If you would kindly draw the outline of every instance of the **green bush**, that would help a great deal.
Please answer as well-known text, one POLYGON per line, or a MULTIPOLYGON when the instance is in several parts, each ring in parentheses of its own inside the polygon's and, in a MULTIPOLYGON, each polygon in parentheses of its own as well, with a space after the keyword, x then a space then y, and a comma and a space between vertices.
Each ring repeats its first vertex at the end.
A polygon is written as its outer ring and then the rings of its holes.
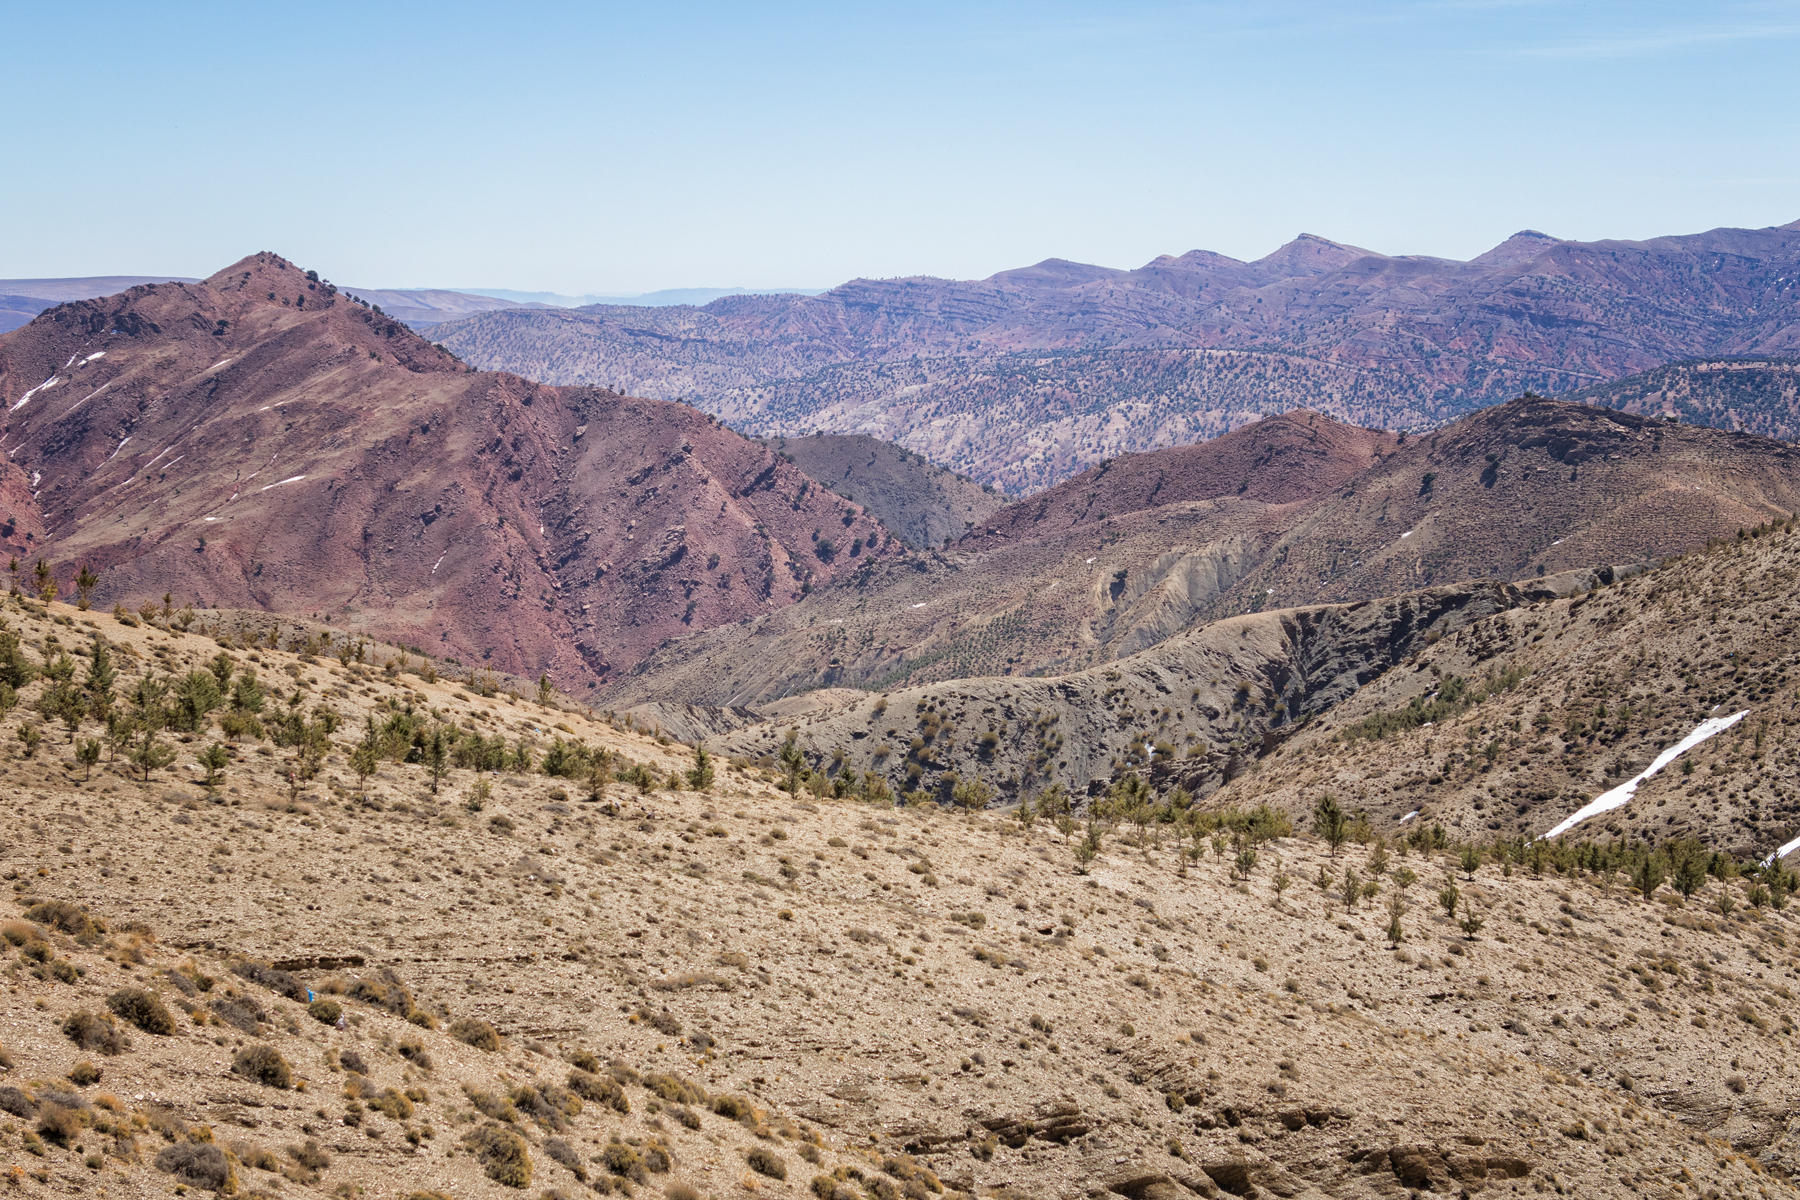
POLYGON ((507 1187, 523 1188, 531 1184, 532 1166, 526 1141, 517 1131, 495 1124, 489 1124, 472 1131, 464 1139, 464 1144, 469 1148, 490 1178, 507 1187))
POLYGON ((786 1180, 787 1172, 785 1161, 777 1154, 765 1147, 755 1146, 746 1151, 745 1160, 752 1170, 767 1177, 779 1180, 786 1180))
POLYGON ((260 1043, 254 1043, 239 1050, 233 1059, 232 1072, 263 1085, 284 1090, 291 1086, 291 1070, 285 1059, 274 1047, 260 1043))
POLYGON ((69 1015, 62 1024, 62 1032, 80 1049, 108 1055, 116 1055, 129 1048, 129 1041, 110 1016, 80 1010, 69 1015))
POLYGON ((147 1033, 160 1036, 174 1034, 176 1026, 172 1015, 155 994, 142 988, 126 987, 113 992, 106 1001, 112 1012, 147 1033))
POLYGON ((497 1031, 488 1023, 476 1018, 461 1018, 451 1024, 448 1029, 449 1035, 482 1051, 496 1051, 500 1049, 501 1042, 497 1031))

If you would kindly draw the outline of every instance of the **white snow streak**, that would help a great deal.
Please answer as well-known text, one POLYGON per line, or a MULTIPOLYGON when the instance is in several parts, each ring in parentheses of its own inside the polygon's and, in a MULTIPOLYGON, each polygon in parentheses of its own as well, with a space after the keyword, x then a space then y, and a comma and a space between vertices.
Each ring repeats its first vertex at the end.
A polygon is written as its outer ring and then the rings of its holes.
POLYGON ((111 386, 114 381, 108 381, 108 382, 78 401, 63 413, 61 417, 66 417, 89 400, 93 399, 111 386))
POLYGON ((1790 842, 1762 860, 1763 867, 1774 867, 1776 858, 1784 858, 1800 848, 1800 838, 1796 838, 1790 842))
POLYGON ((1399 823, 1404 823, 1413 819, 1419 815, 1419 810, 1414 810, 1399 818, 1399 823))
POLYGON ((74 364, 79 355, 79 351, 73 353, 63 369, 67 369, 74 364))
POLYGON ((87 356, 83 361, 89 363, 93 362, 105 357, 106 351, 99 351, 87 356))
POLYGON ((37 392, 51 388, 59 381, 59 377, 54 374, 44 382, 29 390, 11 407, 14 412, 25 405, 37 392))
POLYGON ((909 606, 914 609, 917 609, 925 607, 927 602, 920 602, 909 606))
POLYGON ((1761 867, 1768 868, 1778 859, 1783 858, 1800 848, 1800 836, 1786 843, 1762 862, 1761 867))
POLYGON ((447 549, 436 562, 431 570, 430 574, 434 575, 446 557, 447 557, 447 549))
POLYGON ((125 445, 133 439, 129 435, 124 437, 106 461, 109 462, 116 458, 125 445))
POLYGON ((1400 540, 1404 540, 1407 538, 1411 537, 1416 530, 1409 530, 1404 532, 1400 536, 1400 540))
POLYGON ((1540 840, 1554 839, 1588 818, 1626 805, 1632 798, 1639 785, 1658 773, 1684 753, 1715 735, 1730 728, 1748 714, 1747 709, 1726 717, 1708 719, 1675 745, 1664 750, 1638 775, 1599 796, 1544 834, 1540 840))
POLYGON ((268 485, 263 486, 259 491, 266 491, 286 484, 304 480, 307 477, 303 474, 284 479, 268 485))

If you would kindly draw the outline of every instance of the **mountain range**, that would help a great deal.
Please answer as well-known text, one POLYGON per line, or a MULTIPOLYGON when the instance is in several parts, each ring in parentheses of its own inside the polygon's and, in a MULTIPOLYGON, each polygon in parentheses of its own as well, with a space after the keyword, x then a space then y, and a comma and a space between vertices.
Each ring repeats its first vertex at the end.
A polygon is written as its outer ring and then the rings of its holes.
MULTIPOLYGON (((0 1141, 20 1193, 476 1197, 597 1194, 942 1200, 1712 1195, 1754 1200, 1795 1193, 1795 852, 1800 849, 1800 458, 1784 279, 1757 291, 1791 229, 1627 245, 1520 237, 1466 265, 1390 259, 1308 238, 1255 265, 1195 255, 1123 274, 1053 263, 974 286, 902 280, 816 298, 742 297, 636 314, 623 364, 732 377, 717 331, 738 312, 744 360, 778 363, 796 428, 752 438, 688 403, 475 368, 394 316, 395 296, 343 288, 268 252, 213 274, 54 303, 0 339, 0 551, 19 560, 0 607, 0 774, 10 791, 0 1141), (865 384, 864 400, 953 461, 1027 464, 1001 487, 818 416, 865 384), (1288 347, 1177 344, 1248 337, 1230 305, 1268 308, 1288 347), (1089 432, 1041 420, 1054 392, 1089 432), (1510 301, 1451 291, 1508 276, 1510 301)), ((468 328, 625 329, 621 311, 542 308, 443 321, 450 342, 468 328)), ((408 293, 428 320, 463 301, 408 293)))
POLYGON ((925 278, 855 280, 816 296, 730 297, 697 307, 504 311, 444 322, 432 335, 470 362, 551 382, 596 384, 644 395, 688 400, 752 434, 862 433, 898 442, 944 465, 1014 493, 1044 488, 1111 454, 1211 438, 1266 415, 1304 406, 1352 423, 1418 430, 1525 391, 1569 393, 1695 356, 1788 356, 1800 351, 1800 223, 1632 241, 1573 242, 1526 230, 1469 261, 1383 255, 1306 234, 1254 263, 1199 250, 1127 271, 1053 260, 971 282, 925 278))

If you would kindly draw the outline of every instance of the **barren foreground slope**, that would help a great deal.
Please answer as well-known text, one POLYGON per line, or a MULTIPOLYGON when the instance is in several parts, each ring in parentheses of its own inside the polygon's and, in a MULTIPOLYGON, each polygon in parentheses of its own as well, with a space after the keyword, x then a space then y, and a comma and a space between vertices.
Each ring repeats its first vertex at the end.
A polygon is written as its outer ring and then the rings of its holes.
MULTIPOLYGON (((1095 826, 1085 867, 1069 834, 1000 814, 956 815, 780 792, 762 772, 718 763, 709 790, 662 782, 693 761, 684 749, 395 661, 316 640, 299 656, 10 600, 4 613, 21 643, 0 656, 19 701, 4 720, 6 986, 0 994, 0 1152, 22 1194, 168 1195, 176 1184, 288 1196, 577 1195, 583 1187, 653 1196, 1175 1196, 1398 1197, 1410 1194, 1775 1197, 1792 1194, 1794 910, 1748 905, 1747 879, 1711 878, 1684 904, 1666 887, 1649 900, 1592 878, 1478 864, 1457 876, 1459 925, 1437 899, 1453 865, 1443 853, 1353 838, 1338 854, 1271 821, 1197 814, 1170 824, 1095 826), (114 703, 130 720, 160 708, 141 676, 225 675, 227 699, 209 715, 204 684, 188 679, 170 720, 196 729, 131 743, 152 778, 104 758, 85 779, 62 725, 36 712, 44 693, 83 685, 95 634, 110 643, 114 703), (634 783, 606 782, 571 764, 604 748, 634 783), (229 747, 217 788, 202 786, 196 756, 216 740, 229 747), (74 677, 22 679, 68 650, 74 677), (268 693, 253 732, 246 668, 268 693), (371 717, 376 763, 351 758, 371 717), (1400 942, 1384 937, 1397 895, 1400 942), (143 746, 179 751, 161 767, 143 746)), ((76 713, 79 740, 100 731, 76 713)))

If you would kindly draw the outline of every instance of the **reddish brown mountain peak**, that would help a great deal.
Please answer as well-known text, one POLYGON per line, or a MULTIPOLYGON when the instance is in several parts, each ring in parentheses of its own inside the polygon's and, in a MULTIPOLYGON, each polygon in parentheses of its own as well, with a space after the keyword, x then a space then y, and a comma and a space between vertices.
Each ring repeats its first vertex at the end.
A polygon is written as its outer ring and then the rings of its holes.
POLYGON ((204 279, 203 284, 224 291, 242 288, 255 281, 266 279, 285 279, 291 284, 292 277, 302 274, 299 268, 284 258, 271 252, 263 251, 248 256, 204 279))
POLYGON ((0 515, 29 511, 14 524, 58 561, 89 561, 104 572, 103 601, 173 593, 219 606, 326 614, 348 627, 529 676, 546 669, 566 685, 587 684, 633 662, 665 639, 772 610, 887 551, 890 536, 875 520, 756 445, 684 405, 471 371, 408 329, 275 254, 252 255, 206 280, 65 305, 0 338, 0 444, 15 470, 0 476, 0 515))
POLYGON ((1385 257, 1367 249, 1339 243, 1308 233, 1303 233, 1252 264, 1277 278, 1288 278, 1317 275, 1335 271, 1361 259, 1385 257))

